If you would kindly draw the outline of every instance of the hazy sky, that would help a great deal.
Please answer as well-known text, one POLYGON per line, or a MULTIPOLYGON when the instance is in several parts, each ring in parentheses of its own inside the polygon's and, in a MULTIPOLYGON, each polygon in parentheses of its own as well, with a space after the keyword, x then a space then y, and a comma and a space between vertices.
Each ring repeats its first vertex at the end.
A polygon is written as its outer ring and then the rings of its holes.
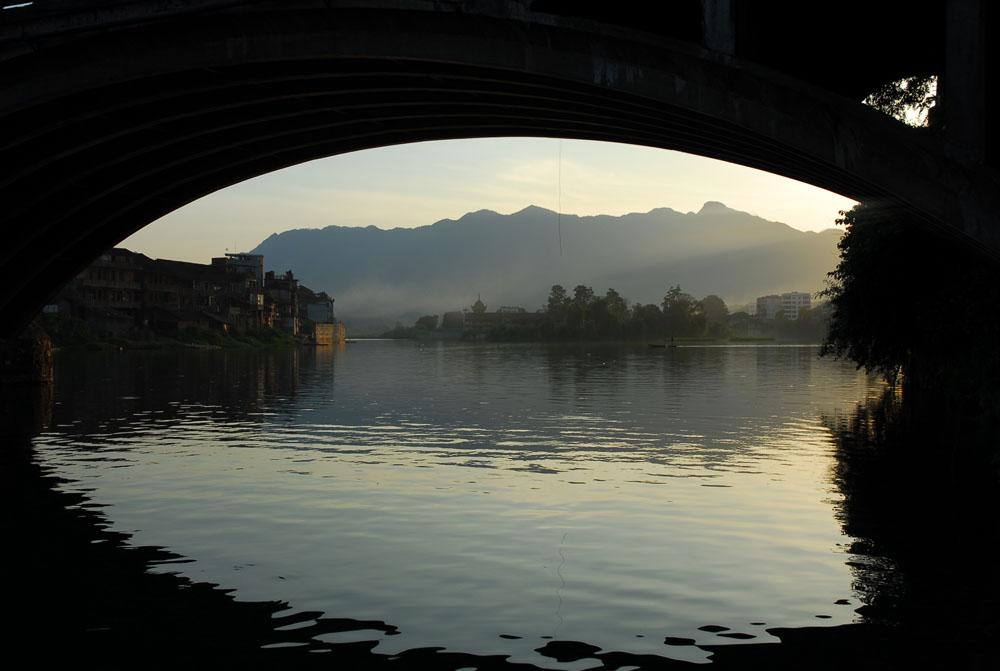
POLYGON ((853 206, 853 201, 833 193, 753 169, 676 152, 626 145, 572 140, 517 138, 428 142, 357 152, 314 161, 253 179, 209 195, 156 221, 120 244, 153 257, 206 263, 225 251, 249 251, 272 233, 298 228, 339 226, 417 227, 485 208, 507 215, 531 204, 574 215, 618 215, 667 207, 683 212, 696 210, 710 200, 803 230, 832 228, 839 211, 853 206))

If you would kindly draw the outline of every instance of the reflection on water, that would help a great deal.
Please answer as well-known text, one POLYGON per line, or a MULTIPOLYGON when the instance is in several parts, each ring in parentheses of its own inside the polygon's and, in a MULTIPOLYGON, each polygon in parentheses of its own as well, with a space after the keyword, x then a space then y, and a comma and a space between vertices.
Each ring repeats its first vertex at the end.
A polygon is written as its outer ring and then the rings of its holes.
POLYGON ((310 350, 269 353, 182 352, 60 357, 52 427, 35 440, 39 462, 72 481, 63 488, 88 492, 117 530, 131 534, 133 544, 164 546, 192 561, 168 567, 189 579, 225 585, 241 600, 287 600, 293 609, 353 622, 390 623, 360 632, 305 630, 314 650, 355 640, 377 641, 375 652, 386 656, 428 646, 556 668, 586 668, 607 651, 705 662, 709 646, 745 641, 776 642, 775 628, 851 623, 863 596, 852 587, 850 544, 834 515, 841 498, 829 478, 835 443, 822 418, 865 397, 872 387, 851 365, 816 359, 815 347, 675 348, 497 346, 369 341, 336 351, 310 350), (562 646, 566 640, 584 641, 595 650, 562 646))
POLYGON ((923 444, 904 433, 900 417, 900 395, 891 389, 881 395, 870 398, 850 410, 823 418, 833 432, 836 448, 831 476, 843 495, 836 514, 852 541, 850 562, 856 593, 864 604, 859 610, 867 621, 895 624, 903 653, 913 658, 909 668, 1000 669, 1000 623, 995 606, 1000 600, 1000 578, 994 564, 1000 537, 994 474, 987 469, 971 472, 955 469, 948 459, 949 445, 923 444))

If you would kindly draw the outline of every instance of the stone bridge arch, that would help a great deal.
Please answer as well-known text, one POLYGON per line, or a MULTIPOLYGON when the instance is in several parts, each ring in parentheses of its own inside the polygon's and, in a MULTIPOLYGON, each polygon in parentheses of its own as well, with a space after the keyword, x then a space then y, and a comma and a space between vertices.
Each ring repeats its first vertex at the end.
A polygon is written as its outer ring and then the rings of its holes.
MULTIPOLYGON (((891 31, 910 19, 867 8, 876 30, 887 31, 884 44, 854 46, 862 53, 842 56, 843 81, 823 50, 836 26, 803 25, 790 6, 751 11, 729 0, 689 0, 672 4, 669 18, 648 12, 647 3, 544 0, 299 0, 288 2, 249 0, 48 0, 0 12, 0 210, 5 234, 0 301, 6 331, 21 327, 51 294, 102 251, 164 214, 215 190, 264 173, 324 156, 401 143, 475 137, 536 136, 612 141, 678 150, 737 163, 810 183, 858 200, 882 199, 901 205, 922 221, 959 236, 994 255, 1000 253, 997 176, 986 160, 983 60, 987 13, 978 0, 931 2, 920 18, 934 30, 918 49, 903 50, 891 31), (906 127, 858 103, 864 91, 909 73, 943 76, 947 118, 947 133, 935 135, 906 127), (784 35, 782 45, 767 42, 771 34, 784 35)), ((838 11, 866 8, 853 0, 838 11)))

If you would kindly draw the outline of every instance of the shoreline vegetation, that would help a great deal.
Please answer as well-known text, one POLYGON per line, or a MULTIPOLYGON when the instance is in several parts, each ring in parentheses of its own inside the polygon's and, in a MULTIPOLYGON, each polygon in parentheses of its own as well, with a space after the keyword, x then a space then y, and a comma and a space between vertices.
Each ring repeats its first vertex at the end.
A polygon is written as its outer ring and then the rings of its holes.
POLYGON ((357 336, 356 340, 413 340, 419 342, 468 342, 499 343, 503 342, 518 343, 595 343, 661 347, 671 344, 678 346, 738 344, 814 345, 818 347, 822 346, 822 338, 792 339, 784 339, 773 336, 734 336, 714 338, 708 337, 677 337, 671 342, 669 338, 637 338, 633 339, 617 338, 581 338, 559 339, 491 337, 491 332, 480 332, 439 329, 433 331, 421 330, 411 327, 393 328, 383 334, 369 334, 357 336))
POLYGON ((160 335, 152 335, 147 339, 136 340, 110 337, 100 337, 94 334, 82 319, 42 314, 38 324, 49 337, 53 350, 102 351, 191 349, 217 349, 234 350, 293 347, 297 345, 296 337, 273 328, 265 328, 251 331, 233 330, 228 333, 205 329, 187 328, 173 338, 160 335))
MULTIPOLYGON (((836 222, 847 229, 839 245, 840 260, 821 295, 829 300, 831 316, 821 354, 851 361, 869 373, 875 373, 900 392, 899 407, 886 422, 897 439, 880 449, 899 450, 907 461, 931 464, 937 481, 952 483, 978 483, 979 488, 1000 484, 1000 386, 1000 357, 996 354, 1000 336, 1000 321, 994 317, 1000 302, 1000 263, 960 241, 922 226, 891 206, 858 204, 836 222)), ((995 512, 998 503, 995 494, 983 511, 995 512)))
POLYGON ((553 285, 545 307, 533 314, 517 308, 488 313, 480 300, 469 310, 444 313, 440 321, 438 315, 423 315, 410 327, 397 322, 395 326, 371 337, 423 340, 466 340, 496 342, 613 342, 661 344, 696 344, 734 342, 768 342, 821 344, 826 339, 828 314, 822 306, 798 309, 797 314, 786 316, 781 309, 769 319, 752 316, 744 312, 731 313, 723 300, 714 294, 698 300, 677 286, 671 286, 660 305, 633 303, 610 287, 604 296, 597 296, 591 287, 579 285, 570 293, 560 285, 553 285))

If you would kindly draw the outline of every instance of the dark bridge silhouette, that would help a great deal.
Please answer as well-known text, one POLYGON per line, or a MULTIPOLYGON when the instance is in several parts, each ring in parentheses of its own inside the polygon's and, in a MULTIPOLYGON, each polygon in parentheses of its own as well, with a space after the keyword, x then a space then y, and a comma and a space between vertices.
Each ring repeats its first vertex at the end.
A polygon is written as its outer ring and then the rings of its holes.
POLYGON ((995 17, 981 0, 942 0, 888 9, 869 0, 803 5, 799 3, 702 0, 650 3, 643 0, 172 0, 43 0, 0 10, 0 207, 4 236, 0 304, 7 333, 25 324, 51 293, 104 250, 150 222, 205 194, 254 176, 313 159, 366 148, 427 140, 507 136, 543 136, 613 141, 679 150, 750 166, 816 185, 858 200, 883 199, 907 208, 916 220, 961 237, 994 255, 1000 254, 1000 226, 995 143, 985 123, 985 37, 995 17), (939 75, 942 122, 940 132, 911 129, 858 102, 879 86, 909 75, 939 75))

